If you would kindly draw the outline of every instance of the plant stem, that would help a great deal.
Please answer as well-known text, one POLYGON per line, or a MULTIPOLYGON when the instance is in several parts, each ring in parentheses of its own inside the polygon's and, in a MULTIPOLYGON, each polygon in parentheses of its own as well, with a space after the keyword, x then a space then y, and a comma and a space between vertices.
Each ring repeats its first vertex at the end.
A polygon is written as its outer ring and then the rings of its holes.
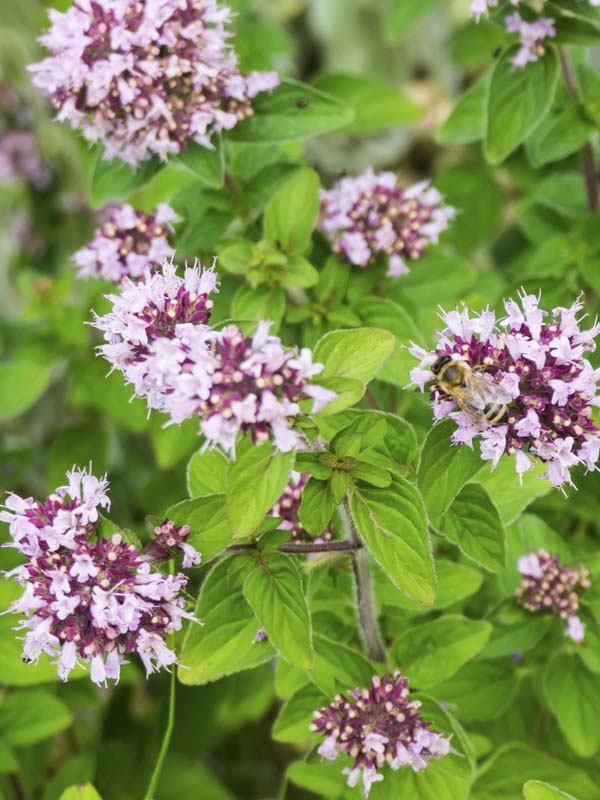
POLYGON ((7 777, 9 777, 9 781, 14 792, 16 800, 27 800, 27 795, 24 788, 19 775, 16 773, 12 773, 7 777))
MULTIPOLYGON (((581 156, 587 196, 588 209, 593 212, 598 210, 598 189, 594 155, 591 143, 588 141, 583 146, 581 150, 581 156)), ((567 53, 563 46, 559 46, 558 49, 561 67, 566 87, 571 97, 578 102, 581 100, 575 75, 567 53)))
POLYGON ((353 547, 352 554, 352 562, 357 594, 357 611, 359 624, 369 658, 378 662, 386 662, 385 652, 378 628, 373 601, 370 572, 367 553, 351 513, 349 499, 346 494, 341 507, 342 515, 348 538, 353 547))
MULTIPOLYGON (((363 547, 362 542, 358 543, 354 543, 348 540, 339 540, 330 542, 292 543, 286 542, 278 548, 282 552, 303 554, 333 552, 352 552, 363 547)), ((225 551, 232 553, 250 551, 257 548, 257 544, 253 542, 230 545, 225 551)))
MULTIPOLYGON (((169 748, 174 727, 175 717, 176 683, 176 665, 171 665, 168 707, 167 721, 160 750, 155 765, 145 796, 145 800, 154 800, 154 797, 169 748)), ((171 560, 169 564, 171 574, 174 574, 174 562, 171 560)), ((172 642, 174 646, 174 634, 172 634, 172 642)))

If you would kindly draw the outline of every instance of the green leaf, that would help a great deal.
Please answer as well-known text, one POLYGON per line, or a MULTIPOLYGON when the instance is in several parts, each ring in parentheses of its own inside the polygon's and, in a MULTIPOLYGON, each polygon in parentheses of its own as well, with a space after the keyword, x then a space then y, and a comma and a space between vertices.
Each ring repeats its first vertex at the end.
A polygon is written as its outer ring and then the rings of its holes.
POLYGON ((302 288, 309 288, 315 286, 319 280, 319 272, 308 260, 299 255, 291 255, 288 260, 285 269, 285 274, 282 278, 282 282, 289 286, 296 286, 302 288))
POLYGON ((196 617, 204 621, 204 626, 191 623, 183 643, 178 674, 179 680, 186 685, 202 685, 217 680, 222 677, 255 667, 271 659, 276 652, 268 639, 254 644, 254 638, 260 625, 253 612, 246 602, 241 587, 234 586, 229 576, 229 568, 235 558, 230 557, 218 563, 211 571, 202 584, 195 612, 196 617))
POLYGON ((20 747, 31 745, 44 740, 69 727, 73 721, 73 717, 67 706, 50 692, 40 689, 28 689, 11 693, 4 698, 0 707, 0 734, 9 745, 20 747))
POLYGON ((136 191, 140 189, 152 179, 164 165, 157 157, 150 159, 139 164, 135 170, 119 159, 109 161, 104 159, 102 150, 99 150, 92 173, 90 191, 90 201, 93 208, 98 209, 109 201, 124 200, 136 191))
POLYGON ((585 115, 579 104, 571 100, 567 100, 551 109, 546 116, 529 137, 526 144, 527 153, 533 167, 539 168, 548 163, 560 160, 580 149, 591 136, 596 129, 594 124, 585 115))
POLYGON ((450 420, 443 420, 431 429, 422 447, 417 474, 417 482, 425 503, 430 519, 435 523, 450 507, 466 482, 481 468, 481 459, 477 451, 466 446, 451 444, 450 438, 457 426, 450 420))
POLYGON ((385 362, 390 357, 396 346, 395 337, 388 331, 372 328, 357 328, 359 329, 333 331, 326 334, 318 341, 314 350, 314 361, 326 365, 319 377, 321 383, 321 376, 352 379, 367 383, 377 374, 385 362))
POLYGON ((151 421, 151 439, 157 463, 161 469, 169 469, 175 466, 196 447, 198 438, 198 419, 186 420, 180 424, 164 425, 165 421, 164 417, 154 416, 151 421))
POLYGON ((517 693, 518 683, 514 669, 504 663, 475 661, 466 664, 452 677, 436 686, 432 691, 437 700, 449 704, 450 708, 457 718, 464 722, 476 722, 492 720, 502 716, 511 706, 517 693))
POLYGON ((432 554, 425 511, 422 500, 417 489, 404 478, 397 476, 386 490, 363 487, 353 489, 350 502, 352 514, 361 535, 370 552, 396 587, 418 602, 431 605, 434 601, 436 584, 432 554))
POLYGON ((270 93, 264 92, 253 101, 254 114, 236 126, 228 135, 232 140, 247 142, 293 142, 330 132, 347 125, 353 121, 353 111, 348 105, 325 93, 293 80, 286 79, 270 93))
POLYGON ((523 474, 521 483, 515 469, 514 457, 503 456, 498 465, 492 472, 487 464, 476 474, 476 480, 487 490, 500 514, 501 521, 506 526, 512 524, 534 500, 547 494, 552 490, 552 486, 548 480, 539 478, 546 470, 545 465, 541 464, 529 472, 523 474))
POLYGON ((486 131, 486 104, 492 73, 488 70, 459 98, 449 116, 444 123, 438 130, 434 139, 440 144, 466 144, 484 139, 486 131))
POLYGON ((262 285, 254 289, 246 284, 240 287, 234 298, 232 308, 232 316, 238 321, 250 321, 271 320, 274 324, 272 332, 276 332, 282 319, 285 309, 285 294, 283 288, 277 282, 270 285, 262 285))
POLYGON ((488 622, 471 620, 458 615, 448 615, 412 628, 402 635, 396 642, 392 649, 395 664, 410 678, 412 683, 423 691, 430 688, 451 677, 468 661, 480 652, 489 638, 492 628, 488 622))
POLYGON ((527 782, 523 788, 525 800, 578 800, 572 796, 574 795, 568 794, 545 782, 533 780, 527 782))
POLYGON ((485 154, 489 163, 496 165, 500 163, 517 148, 546 115, 552 103, 559 73, 558 59, 554 48, 548 47, 543 56, 523 69, 516 69, 512 63, 515 52, 514 47, 505 52, 498 61, 492 75, 487 108, 487 125, 485 147, 485 154))
POLYGON ((354 112, 354 120, 343 128, 343 134, 362 134, 408 124, 414 122, 422 116, 423 108, 395 88, 379 81, 358 75, 336 73, 320 75, 314 82, 314 87, 346 103, 354 112))
POLYGON ((366 462, 360 461, 352 470, 352 479, 362 481, 374 487, 381 488, 385 488, 389 486, 392 480, 390 473, 386 470, 382 468, 366 462))
POLYGON ((301 668, 310 669, 314 661, 312 642, 312 626, 309 611, 303 591, 301 574, 292 557, 281 553, 272 553, 266 558, 262 558, 256 568, 246 577, 243 587, 244 596, 254 611, 261 624, 265 628, 270 640, 287 661, 301 668))
POLYGON ((265 211, 264 224, 264 237, 289 254, 303 253, 310 242, 312 233, 316 223, 319 211, 319 178, 313 170, 305 169, 293 175, 271 199, 265 211))
POLYGON ((100 796, 92 784, 89 783, 85 784, 80 784, 67 789, 60 795, 60 800, 102 800, 100 796))
POLYGON ((534 648, 542 639, 553 624, 553 620, 550 616, 537 619, 533 618, 523 624, 514 626, 508 628, 496 627, 488 643, 480 655, 480 659, 492 659, 510 656, 516 653, 525 653, 534 648))
POLYGON ((219 189, 223 186, 224 172, 224 157, 222 148, 219 142, 215 148, 211 150, 194 142, 189 142, 181 153, 176 156, 176 160, 180 162, 204 184, 214 189, 219 189))
POLYGON ((371 662, 359 652, 345 645, 319 634, 314 634, 313 641, 315 656, 314 666, 309 676, 322 691, 330 697, 338 691, 340 684, 348 688, 361 688, 369 685, 375 669, 371 662))
POLYGON ((391 332, 396 338, 396 345, 392 354, 384 364, 378 374, 378 379, 382 380, 403 388, 410 383, 410 371, 415 367, 415 360, 407 348, 407 343, 412 341, 421 345, 425 344, 421 330, 407 312, 391 299, 368 297, 359 302, 356 309, 365 324, 372 327, 382 328, 391 332))
POLYGON ((213 494, 181 502, 169 508, 166 513, 166 517, 174 522, 177 526, 188 525, 191 530, 188 542, 202 554, 202 563, 206 563, 220 553, 230 544, 232 539, 227 520, 225 502, 225 494, 213 494))
POLYGON ((305 529, 314 536, 320 536, 328 526, 334 511, 335 506, 329 482, 315 479, 311 477, 306 484, 303 490, 299 510, 300 521, 305 529))
POLYGON ((479 483, 466 483, 446 513, 434 523, 436 530, 458 547, 464 555, 489 571, 497 571, 503 568, 506 562, 506 536, 498 511, 487 491, 479 483))
POLYGON ((435 8, 440 2, 440 0, 422 0, 418 3, 408 2, 404 0, 391 0, 386 25, 386 36, 389 41, 395 42, 402 38, 423 16, 435 8))
POLYGON ((318 385, 324 388, 334 391, 337 395, 336 399, 330 402, 316 414, 319 418, 324 417, 331 417, 346 409, 360 401, 365 392, 365 386, 362 381, 350 378, 324 377, 320 373, 318 376, 318 385))
POLYGON ((312 736, 309 727, 313 719, 314 711, 328 704, 331 698, 326 695, 316 686, 312 684, 307 684, 296 691, 284 704, 280 710, 272 729, 272 738, 277 741, 286 742, 304 742, 312 736))
POLYGON ((248 448, 234 460, 228 462, 226 477, 226 512, 230 530, 234 538, 241 538, 249 535, 255 531, 271 507, 281 495, 289 479, 294 453, 283 453, 275 450, 270 442, 266 442, 261 445, 248 448))
POLYGON ((234 274, 240 274, 245 275, 248 271, 254 259, 255 248, 252 242, 245 240, 228 240, 224 246, 218 248, 218 263, 219 267, 234 274))
POLYGON ((600 795, 600 790, 582 769, 524 744, 515 743, 499 749, 479 770, 472 792, 472 800, 522 800, 523 784, 533 778, 551 783, 567 793, 571 793, 581 800, 596 800, 600 795))
POLYGON ((0 362, 0 421, 11 419, 29 410, 45 392, 50 381, 52 366, 35 363, 19 362, 0 362))
POLYGON ((431 606, 425 607, 404 595, 387 579, 383 573, 377 575, 376 588, 376 594, 381 602, 410 611, 413 614, 425 614, 434 609, 441 609, 452 605, 468 597, 478 591, 482 583, 482 575, 472 567, 438 558, 435 562, 437 589, 435 600, 431 606))
POLYGON ((13 751, 6 743, 3 739, 0 739, 0 774, 19 772, 19 763, 13 751))
POLYGON ((544 677, 544 687, 550 706, 569 745, 581 758, 592 758, 600 747, 600 729, 597 722, 600 717, 600 679, 594 675, 575 657, 565 654, 561 654, 554 657, 547 666, 544 677))
POLYGON ((319 758, 319 760, 311 763, 304 761, 295 761, 288 766, 286 772, 287 779, 296 785, 316 794, 320 797, 329 800, 336 800, 346 795, 344 775, 341 771, 339 763, 335 762, 325 762, 319 758))
POLYGON ((187 484, 188 494, 193 498, 216 493, 224 492, 226 484, 227 458, 219 449, 208 449, 196 452, 189 461, 187 471, 187 484))

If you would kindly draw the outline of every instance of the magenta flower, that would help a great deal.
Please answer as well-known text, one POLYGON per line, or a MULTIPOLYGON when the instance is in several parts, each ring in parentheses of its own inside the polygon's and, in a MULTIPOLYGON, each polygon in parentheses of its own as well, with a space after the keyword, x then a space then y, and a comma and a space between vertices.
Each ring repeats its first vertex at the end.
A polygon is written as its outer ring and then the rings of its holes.
POLYGON ((173 521, 167 519, 154 528, 154 537, 145 549, 145 555, 149 561, 162 561, 175 557, 181 550, 183 554, 182 567, 186 569, 201 563, 201 554, 187 542, 191 528, 186 525, 177 528, 173 521))
POLYGON ((245 77, 239 73, 235 51, 228 45, 230 10, 213 0, 80 0, 64 13, 49 10, 51 28, 40 39, 52 55, 28 68, 34 73, 34 82, 52 101, 58 111, 58 118, 80 128, 87 140, 104 144, 106 159, 117 157, 133 166, 155 154, 164 159, 170 154, 180 152, 189 140, 211 148, 211 135, 231 128, 252 113, 250 100, 261 92, 270 90, 280 82, 276 73, 254 72, 245 77))
POLYGON ((523 68, 527 63, 537 61, 545 52, 544 39, 555 37, 556 33, 553 19, 541 17, 532 22, 526 22, 516 13, 505 18, 505 24, 509 33, 518 33, 520 47, 512 62, 517 67, 523 68))
POLYGON ((213 270, 186 269, 184 278, 179 278, 172 264, 166 264, 162 273, 147 274, 138 285, 126 280, 119 295, 109 295, 114 310, 92 323, 105 333, 106 344, 98 350, 134 387, 135 395, 146 398, 149 408, 164 411, 173 423, 179 423, 196 415, 200 416, 201 432, 208 441, 232 452, 239 433, 249 433, 255 443, 271 439, 282 452, 294 449, 299 437, 292 429, 291 422, 300 412, 299 401, 306 397, 314 399, 313 410, 317 410, 336 397, 335 393, 313 384, 310 379, 322 370, 322 364, 313 364, 311 351, 305 348, 299 353, 284 346, 278 337, 269 335, 270 322, 259 322, 254 337, 247 336, 232 324, 219 332, 207 326, 213 302, 207 296, 218 287, 213 270))
POLYGON ((440 233, 448 227, 448 222, 455 213, 454 208, 442 205, 443 196, 426 181, 407 188, 397 187, 397 176, 390 172, 375 173, 370 167, 359 177, 343 177, 328 191, 322 189, 319 227, 331 243, 333 250, 358 267, 366 268, 380 256, 387 259, 388 275, 399 276, 409 271, 405 261, 419 259, 427 245, 437 243, 440 233))
POLYGON ((269 516, 281 518, 280 529, 291 531, 291 540, 297 542, 313 542, 330 541, 332 537, 332 528, 331 524, 318 536, 313 536, 303 527, 299 513, 303 490, 310 477, 310 473, 300 473, 292 471, 289 484, 285 488, 281 496, 268 512, 269 516))
POLYGON ((0 518, 8 523, 12 540, 6 546, 14 547, 29 560, 6 574, 16 580, 25 590, 8 610, 25 616, 16 629, 25 631, 23 653, 24 660, 36 663, 42 653, 56 657, 59 678, 65 681, 78 662, 89 665, 91 679, 99 685, 106 685, 107 680, 118 681, 121 667, 127 655, 137 651, 148 673, 177 663, 176 654, 164 643, 168 633, 181 628, 183 619, 195 619, 185 609, 185 601, 179 595, 188 580, 182 574, 164 575, 152 571, 147 557, 118 533, 107 539, 97 535, 98 508, 108 508, 107 481, 75 468, 68 474, 69 484, 59 488, 43 502, 10 494, 0 518))
POLYGON ((168 204, 162 202, 153 213, 147 214, 128 205, 108 207, 104 213, 105 219, 102 225, 96 230, 90 243, 73 255, 73 261, 79 267, 78 278, 94 277, 103 278, 118 284, 126 277, 135 280, 141 278, 147 269, 156 269, 173 256, 173 250, 167 238, 174 232, 170 223, 177 219, 175 212, 168 204))
POLYGON ((577 318, 583 307, 579 299, 569 308, 555 308, 547 321, 548 313, 539 308, 539 297, 523 294, 519 304, 512 299, 505 301, 506 316, 497 322, 494 312, 488 310, 471 317, 466 307, 440 315, 447 327, 442 331, 435 352, 429 353, 414 344, 409 351, 422 362, 411 373, 412 383, 422 389, 435 378, 431 368, 439 356, 447 355, 460 360, 501 390, 508 399, 508 420, 499 424, 475 423, 433 384, 432 403, 436 420, 448 416, 458 424, 452 442, 471 445, 474 438, 481 438, 481 456, 496 465, 503 454, 514 454, 516 470, 519 475, 534 468, 532 456, 548 465, 545 475, 556 487, 571 482, 570 468, 582 463, 590 470, 595 469, 600 451, 599 430, 593 419, 594 410, 600 403, 597 393, 598 372, 582 354, 595 351, 595 339, 600 331, 598 321, 588 331, 580 328, 583 317, 577 318))
POLYGON ((387 762, 393 770, 409 764, 415 772, 426 768, 430 759, 437 759, 450 753, 450 742, 438 733, 429 729, 428 723, 422 719, 419 712, 420 702, 410 700, 408 680, 397 670, 391 675, 373 677, 370 689, 348 691, 348 695, 338 695, 331 704, 316 711, 311 730, 323 733, 327 737, 317 751, 326 759, 335 760, 340 753, 346 753, 354 759, 352 768, 343 770, 348 776, 348 785, 354 787, 362 777, 365 798, 369 794, 372 784, 382 780, 384 776, 378 771, 387 762))
POLYGON ((518 603, 529 611, 555 615, 568 623, 564 634, 580 644, 585 634, 585 626, 578 617, 576 613, 579 607, 579 595, 577 589, 586 589, 590 588, 589 571, 581 565, 574 568, 561 566, 557 556, 553 556, 543 549, 518 559, 518 568, 523 577, 522 583, 516 592, 518 603))

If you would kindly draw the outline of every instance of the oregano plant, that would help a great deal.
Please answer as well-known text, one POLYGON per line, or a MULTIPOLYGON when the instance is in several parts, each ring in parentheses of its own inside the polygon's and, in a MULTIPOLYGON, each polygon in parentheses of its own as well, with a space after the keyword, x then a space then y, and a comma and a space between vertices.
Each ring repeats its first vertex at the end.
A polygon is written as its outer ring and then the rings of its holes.
POLYGON ((599 291, 597 129, 600 122, 600 4, 594 0, 312 1, 301 3, 204 0, 57 0, 10 6, 0 38, 0 246, 3 257, 0 334, 0 407, 3 496, 0 604, 0 797, 9 800, 256 800, 260 798, 408 800, 598 800, 600 796, 600 542, 597 470, 600 451, 597 295, 599 291))

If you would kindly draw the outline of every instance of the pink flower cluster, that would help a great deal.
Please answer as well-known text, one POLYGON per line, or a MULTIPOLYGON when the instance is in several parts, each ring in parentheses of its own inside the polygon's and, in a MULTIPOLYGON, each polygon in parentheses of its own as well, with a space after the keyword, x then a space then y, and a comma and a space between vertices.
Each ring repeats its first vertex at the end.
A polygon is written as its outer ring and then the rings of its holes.
POLYGON ((303 527, 299 513, 303 490, 310 477, 310 473, 300 473, 293 471, 289 483, 285 488, 281 496, 269 511, 269 516, 281 518, 280 529, 291 531, 291 540, 297 542, 313 542, 330 541, 332 537, 332 526, 330 525, 318 536, 313 536, 303 527))
POLYGON ((170 632, 180 629, 183 619, 195 619, 185 609, 185 602, 179 594, 188 581, 183 574, 165 575, 152 571, 148 558, 118 532, 104 539, 97 530, 100 508, 109 508, 108 482, 76 468, 67 474, 68 484, 59 488, 43 502, 10 494, 0 519, 8 523, 12 541, 8 543, 28 559, 25 563, 6 574, 16 580, 25 590, 8 610, 25 616, 17 628, 25 631, 23 657, 28 662, 36 662, 42 653, 57 657, 58 676, 65 681, 78 662, 90 665, 90 678, 99 685, 106 685, 107 680, 118 681, 127 654, 138 653, 148 673, 177 663, 177 656, 166 644, 165 639, 170 632))
POLYGON ((541 550, 518 559, 518 568, 523 577, 523 581, 516 594, 519 604, 532 612, 551 613, 568 622, 565 634, 578 643, 584 640, 585 626, 576 614, 579 607, 578 587, 585 589, 590 588, 589 571, 583 566, 572 568, 560 565, 558 557, 550 555, 546 550, 541 550))
POLYGON ((545 53, 544 39, 555 37, 556 33, 553 19, 541 17, 532 22, 528 22, 522 19, 518 12, 509 16, 504 20, 508 32, 518 34, 520 47, 512 62, 517 67, 523 68, 528 63, 536 61, 545 53))
POLYGON ((11 185, 23 181, 36 189, 43 189, 50 183, 51 174, 40 152, 36 138, 32 132, 15 130, 9 131, 0 130, 0 183, 5 183, 11 185))
POLYGON ((366 268, 379 257, 386 258, 389 276, 398 276, 408 272, 406 261, 418 259, 423 253, 428 244, 435 244, 455 213, 454 209, 442 204, 443 196, 426 181, 407 188, 397 186, 397 176, 390 172, 375 173, 371 167, 358 177, 343 177, 329 191, 321 190, 321 210, 318 226, 332 244, 332 249, 356 266, 366 268))
POLYGON ((87 140, 104 144, 106 159, 118 157, 132 166, 156 153, 163 160, 170 154, 179 153, 189 140, 211 148, 211 135, 231 128, 253 112, 249 101, 259 93, 274 88, 279 82, 277 74, 254 72, 246 76, 239 73, 236 54, 228 44, 230 10, 213 0, 79 0, 63 13, 50 9, 51 28, 40 39, 52 55, 28 68, 34 73, 34 83, 49 96, 58 110, 58 118, 81 128, 87 140))
POLYGON ((420 701, 410 701, 408 680, 398 670, 390 675, 373 677, 370 689, 353 689, 347 695, 338 695, 331 704, 315 712, 311 730, 323 733, 327 737, 317 751, 326 759, 335 760, 340 753, 348 753, 354 760, 352 768, 343 770, 348 776, 348 786, 355 787, 362 776, 365 798, 369 794, 372 784, 383 780, 383 775, 377 771, 387 763, 395 770, 408 764, 416 772, 426 768, 430 759, 437 759, 448 754, 450 750, 450 741, 430 729, 419 713, 420 701))
POLYGON ((95 232, 90 243, 73 254, 73 262, 79 267, 78 278, 96 277, 119 283, 127 276, 133 280, 141 278, 147 268, 156 269, 174 253, 167 237, 173 233, 171 223, 178 218, 172 208, 167 203, 161 203, 154 212, 148 214, 135 209, 130 205, 114 206, 107 208, 104 213, 104 222, 95 232))
POLYGON ((595 339, 600 331, 598 321, 588 330, 581 330, 583 304, 578 299, 570 308, 556 307, 551 315, 539 308, 539 297, 523 294, 519 303, 511 299, 505 301, 506 316, 497 321, 494 312, 488 310, 471 317, 466 307, 440 315, 447 327, 442 331, 435 352, 430 353, 415 345, 409 350, 422 363, 411 371, 412 382, 422 390, 436 378, 430 368, 440 356, 447 355, 459 359, 502 390, 509 400, 507 422, 501 424, 475 423, 434 385, 432 399, 435 420, 450 416, 459 426, 452 436, 452 442, 471 445, 475 437, 481 437, 481 456, 496 465, 504 453, 515 455, 516 470, 519 475, 534 468, 533 456, 548 465, 545 475, 555 486, 571 483, 570 468, 582 463, 590 470, 594 470, 600 453, 600 431, 593 419, 595 409, 600 403, 597 393, 597 381, 600 374, 583 355, 595 350, 595 339))
POLYGON ((207 326, 213 302, 207 296, 218 288, 214 271, 188 267, 181 279, 172 264, 167 263, 161 272, 147 273, 137 285, 126 279, 119 295, 109 295, 114 310, 102 317, 97 316, 93 324, 104 332, 107 343, 98 350, 134 386, 135 395, 146 398, 149 408, 164 411, 175 424, 197 415, 201 418, 201 432, 209 442, 233 452, 238 433, 249 433, 255 443, 271 439, 281 451, 295 449, 298 439, 289 422, 300 413, 299 400, 311 396, 316 411, 335 397, 335 393, 310 383, 310 378, 322 370, 322 364, 313 364, 311 351, 305 348, 299 353, 284 346, 278 337, 269 335, 270 322, 259 322, 253 337, 247 336, 233 324, 219 331, 207 326))
POLYGON ((186 569, 201 563, 201 554, 187 542, 191 529, 187 525, 176 527, 173 521, 167 519, 154 528, 154 537, 145 549, 145 557, 151 561, 163 561, 175 557, 181 550, 183 554, 182 567, 186 569))

